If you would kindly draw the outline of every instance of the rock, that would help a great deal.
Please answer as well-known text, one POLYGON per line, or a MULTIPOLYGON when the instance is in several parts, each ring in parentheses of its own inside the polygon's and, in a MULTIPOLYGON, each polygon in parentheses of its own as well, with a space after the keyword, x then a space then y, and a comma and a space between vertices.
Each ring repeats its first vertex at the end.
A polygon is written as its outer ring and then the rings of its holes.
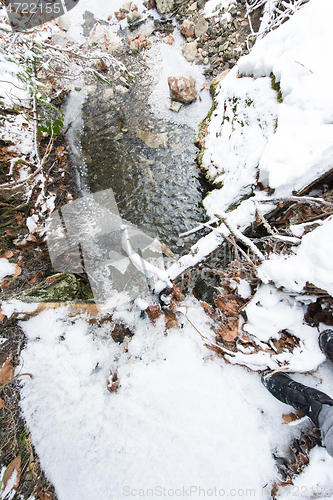
POLYGON ((57 18, 55 22, 62 30, 66 31, 70 28, 71 24, 69 20, 62 16, 61 16, 57 18))
POLYGON ((175 1, 173 0, 156 0, 156 7, 159 13, 162 14, 172 11, 175 5, 175 1))
POLYGON ((203 59, 203 63, 204 65, 208 65, 209 64, 209 60, 208 57, 206 57, 203 59))
POLYGON ((112 99, 114 96, 114 92, 113 88, 109 87, 111 88, 107 88, 103 90, 103 99, 106 100, 112 99))
POLYGON ((128 93, 129 89, 121 85, 117 85, 115 88, 115 91, 119 94, 124 95, 128 93))
POLYGON ((65 33, 60 31, 59 33, 54 33, 52 37, 52 41, 53 45, 57 45, 61 47, 62 47, 66 44, 67 40, 67 36, 65 33))
POLYGON ((149 131, 141 130, 136 130, 136 136, 144 142, 148 147, 153 148, 157 148, 157 147, 165 145, 167 141, 168 136, 167 133, 165 133, 155 134, 149 131))
POLYGON ((132 24, 142 20, 143 16, 137 11, 132 11, 127 14, 127 22, 130 24, 132 24))
POLYGON ((171 45, 172 45, 175 40, 173 36, 171 35, 170 35, 164 40, 166 44, 171 45))
POLYGON ((187 11, 190 12, 195 12, 197 10, 198 6, 197 2, 192 3, 188 8, 187 11))
POLYGON ((184 35, 186 39, 190 38, 194 38, 195 34, 195 24, 191 21, 187 19, 185 19, 180 28, 180 32, 184 35))
POLYGON ((202 36, 207 33, 209 25, 207 21, 202 16, 197 22, 195 25, 195 36, 196 38, 200 38, 202 36))
POLYGON ((101 59, 100 58, 97 62, 96 66, 98 71, 102 72, 106 72, 108 71, 108 67, 106 63, 101 59))
POLYGON ((117 42, 113 42, 109 45, 108 50, 108 52, 112 55, 118 55, 122 53, 123 51, 123 47, 121 43, 117 42))
POLYGON ((114 14, 117 20, 119 21, 124 20, 126 16, 124 12, 123 12, 118 11, 114 12, 114 14))
POLYGON ((106 50, 110 43, 108 31, 106 26, 96 23, 93 28, 90 34, 89 43, 92 45, 97 45, 106 50))
POLYGON ((176 112, 178 113, 183 105, 181 102, 179 102, 171 100, 166 106, 172 111, 176 112))
POLYGON ((122 7, 118 10, 126 14, 130 12, 131 11, 132 1, 131 1, 124 3, 122 7))
POLYGON ((228 50, 226 50, 223 54, 223 58, 225 61, 229 61, 232 57, 232 53, 228 50))
POLYGON ((95 94, 97 89, 97 86, 92 84, 93 85, 90 85, 86 86, 86 90, 89 95, 95 94))
POLYGON ((182 52, 187 61, 191 62, 194 61, 197 55, 197 42, 195 41, 192 42, 184 43, 182 48, 182 52))
POLYGON ((230 71, 230 69, 226 69, 221 73, 216 76, 211 82, 210 88, 210 92, 213 96, 214 95, 217 85, 225 78, 230 71))
POLYGON ((168 77, 168 83, 170 91, 170 95, 171 99, 187 104, 193 102, 197 97, 197 93, 195 85, 196 85, 196 80, 191 76, 186 77, 182 76, 178 77, 168 77))
POLYGON ((128 41, 129 47, 132 52, 132 53, 136 53, 140 52, 143 48, 147 48, 150 47, 151 43, 147 38, 145 38, 143 34, 139 34, 133 39, 129 38, 128 41))

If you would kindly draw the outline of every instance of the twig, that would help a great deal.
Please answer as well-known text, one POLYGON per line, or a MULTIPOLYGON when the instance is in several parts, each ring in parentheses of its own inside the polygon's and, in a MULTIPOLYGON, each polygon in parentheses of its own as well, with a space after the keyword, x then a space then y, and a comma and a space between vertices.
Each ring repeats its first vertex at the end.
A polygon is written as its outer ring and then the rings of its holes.
POLYGON ((261 200, 258 200, 259 203, 268 203, 287 202, 289 201, 301 203, 313 203, 322 204, 326 206, 333 207, 333 203, 327 201, 322 199, 323 198, 318 198, 307 196, 289 196, 291 197, 279 198, 269 198, 261 200))
POLYGON ((260 262, 264 262, 265 258, 264 256, 252 241, 241 233, 238 229, 232 226, 228 220, 226 214, 222 216, 221 216, 217 214, 213 214, 222 222, 223 222, 233 236, 240 241, 246 246, 251 249, 252 252, 259 258, 260 262))
POLYGON ((188 312, 184 313, 180 310, 179 311, 179 307, 185 307, 187 312, 187 306, 186 305, 182 306, 178 306, 178 307, 177 311, 184 315, 187 320, 200 336, 202 339, 203 340, 207 342, 211 345, 219 349, 224 351, 229 355, 233 357, 235 356, 235 353, 222 346, 217 344, 213 342, 201 333, 198 328, 194 325, 190 319, 188 318, 187 313, 188 312))
POLYGON ((261 211, 260 212, 259 206, 257 201, 255 201, 256 212, 262 223, 268 232, 269 234, 273 235, 275 234, 273 230, 268 222, 265 218, 261 211))

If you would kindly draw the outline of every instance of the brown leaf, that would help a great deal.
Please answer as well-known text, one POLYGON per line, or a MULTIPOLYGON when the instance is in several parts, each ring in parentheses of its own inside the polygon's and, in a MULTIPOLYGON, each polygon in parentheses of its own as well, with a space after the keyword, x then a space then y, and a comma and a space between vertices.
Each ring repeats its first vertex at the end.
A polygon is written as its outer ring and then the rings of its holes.
POLYGON ((26 241, 33 242, 37 242, 37 240, 36 238, 33 234, 29 233, 26 237, 26 241))
POLYGON ((184 301, 185 299, 185 297, 177 286, 173 284, 173 295, 176 301, 184 301))
POLYGON ((15 277, 19 276, 21 274, 22 270, 22 268, 20 266, 16 265, 15 271, 13 275, 15 277))
POLYGON ((0 398, 0 410, 4 408, 5 404, 4 400, 0 398))
POLYGON ((297 420, 304 417, 305 416, 304 413, 303 413, 298 410, 294 413, 295 412, 292 412, 288 414, 282 414, 282 418, 283 418, 285 424, 288 424, 297 420))
POLYGON ((120 383, 121 382, 118 381, 114 382, 110 385, 107 386, 108 390, 112 393, 113 392, 117 392, 118 389, 120 385, 120 383))
POLYGON ((14 254, 13 253, 11 250, 8 250, 1 256, 7 259, 11 258, 11 256, 12 258, 14 254))
POLYGON ((3 313, 0 305, 0 322, 7 316, 4 314, 3 313))
POLYGON ((2 289, 6 289, 9 288, 10 284, 10 283, 7 279, 3 279, 1 282, 1 287, 2 289))
POLYGON ((215 303, 218 308, 219 309, 223 311, 226 315, 236 317, 234 316, 239 316, 239 312, 238 310, 237 303, 236 302, 229 299, 218 297, 215 299, 215 303))
POLYGON ((15 217, 17 224, 19 225, 25 222, 25 217, 23 213, 18 213, 15 217))
POLYGON ((161 314, 161 308, 159 304, 155 305, 152 305, 147 307, 146 310, 147 314, 151 321, 153 321, 158 318, 161 314))
POLYGON ((9 236, 16 236, 16 233, 14 231, 10 230, 5 230, 4 232, 9 236))
POLYGON ((165 323, 166 327, 170 329, 178 326, 178 322, 175 314, 171 311, 166 314, 165 317, 165 323))
POLYGON ((3 482, 3 491, 5 490, 8 482, 12 476, 15 470, 17 473, 16 482, 11 489, 15 488, 16 489, 18 487, 20 479, 21 470, 20 466, 21 462, 21 456, 19 455, 13 460, 7 468, 4 475, 3 482))
POLYGON ((0 383, 7 383, 11 381, 13 377, 13 372, 12 357, 10 356, 3 364, 0 370, 0 383))

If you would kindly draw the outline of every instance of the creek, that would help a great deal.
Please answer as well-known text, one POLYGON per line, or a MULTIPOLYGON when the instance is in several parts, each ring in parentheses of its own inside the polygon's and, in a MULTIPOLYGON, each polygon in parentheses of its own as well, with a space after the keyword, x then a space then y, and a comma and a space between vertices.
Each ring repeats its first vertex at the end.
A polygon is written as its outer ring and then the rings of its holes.
MULTIPOLYGON (((199 98, 197 103, 184 106, 178 114, 166 109, 165 104, 168 97, 165 93, 166 74, 170 65, 179 74, 188 74, 191 67, 181 54, 181 37, 175 33, 176 41, 173 47, 168 47, 161 41, 155 39, 147 56, 141 54, 134 56, 125 52, 120 59, 136 77, 136 84, 127 84, 115 77, 115 90, 103 83, 95 83, 78 92, 72 91, 72 102, 67 105, 67 121, 80 109, 81 116, 72 130, 69 139, 76 153, 74 162, 79 172, 81 189, 85 192, 95 192, 112 188, 121 217, 144 230, 157 235, 160 241, 178 255, 186 254, 197 238, 195 234, 181 239, 179 234, 193 228, 195 223, 207 220, 202 204, 204 189, 196 162, 198 151, 193 142, 199 120, 197 107, 201 105, 200 111, 202 119, 209 109, 210 99, 205 90, 205 99, 199 98), (162 85, 162 91, 157 90, 162 85)), ((129 32, 124 32, 122 39, 126 42, 129 32)), ((193 67, 192 72, 199 73, 198 67, 193 67)))

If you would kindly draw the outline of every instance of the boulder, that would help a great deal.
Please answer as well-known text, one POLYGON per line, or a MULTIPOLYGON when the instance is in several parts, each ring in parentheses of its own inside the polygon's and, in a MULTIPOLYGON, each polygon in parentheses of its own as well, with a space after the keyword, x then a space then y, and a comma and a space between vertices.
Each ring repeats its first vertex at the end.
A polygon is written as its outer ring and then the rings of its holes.
POLYGON ((175 0, 156 0, 156 7, 159 13, 162 14, 170 12, 174 9, 175 5, 175 0))
POLYGON ((196 84, 196 80, 191 76, 186 77, 182 76, 178 77, 168 77, 168 83, 170 91, 170 95, 171 99, 187 104, 191 103, 193 101, 197 98, 196 84))
POLYGON ((197 55, 197 42, 195 41, 192 42, 184 43, 182 48, 182 52, 187 61, 191 62, 194 61, 197 55))
POLYGON ((186 37, 186 39, 190 38, 194 38, 195 34, 195 24, 191 21, 187 19, 185 19, 180 28, 181 33, 186 37))
POLYGON ((197 22, 195 25, 195 37, 198 38, 202 36, 207 33, 209 25, 205 18, 201 17, 197 22))

